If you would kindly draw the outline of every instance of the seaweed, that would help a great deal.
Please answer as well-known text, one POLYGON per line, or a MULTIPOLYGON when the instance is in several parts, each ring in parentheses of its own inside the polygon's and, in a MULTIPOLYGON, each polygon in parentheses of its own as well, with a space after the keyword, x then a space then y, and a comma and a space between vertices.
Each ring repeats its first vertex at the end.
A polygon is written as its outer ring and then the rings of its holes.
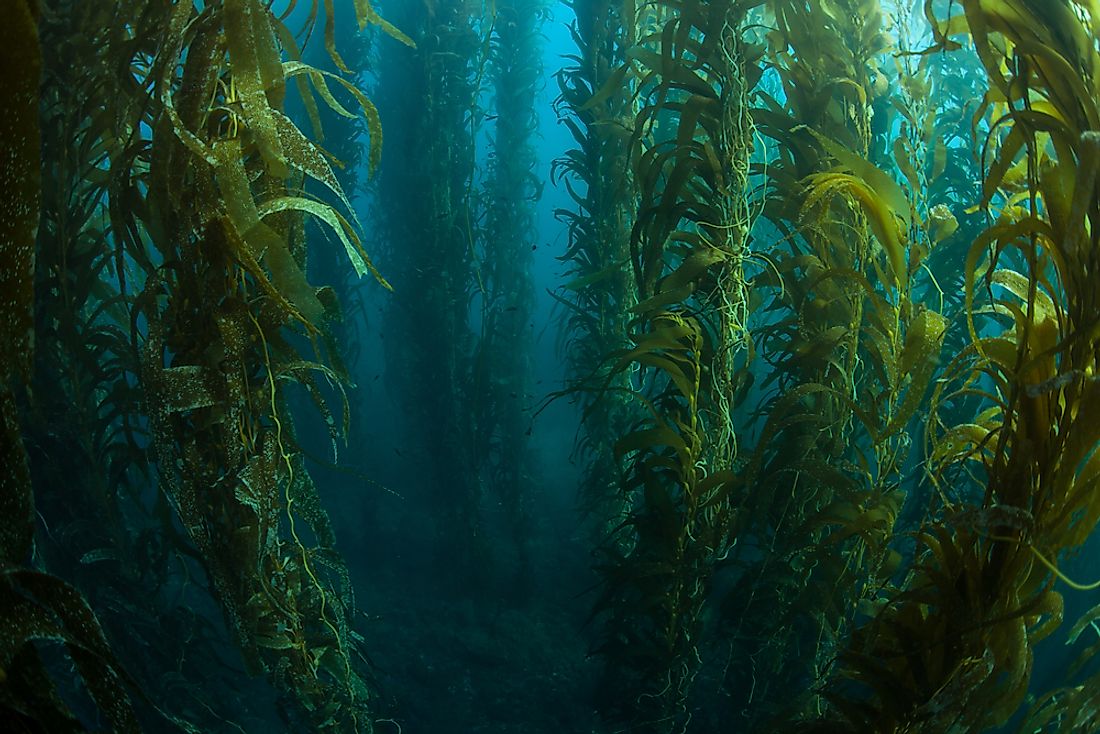
MULTIPOLYGON (((940 48, 950 48, 956 35, 969 32, 991 83, 974 120, 986 130, 982 206, 995 215, 970 246, 965 268, 965 315, 971 343, 948 363, 931 399, 928 435, 931 474, 938 497, 917 538, 916 562, 898 589, 840 652, 837 679, 827 693, 839 717, 861 730, 979 731, 1006 723, 1023 702, 1031 675, 1034 645, 1060 625, 1063 603, 1058 581, 1083 589, 1057 568, 1060 555, 1081 545, 1097 523, 1090 495, 1097 434, 1078 419, 1092 399, 1095 350, 1089 341, 1096 318, 1092 295, 1080 289, 1091 268, 1094 206, 1091 150, 1095 95, 1079 93, 1095 84, 1096 52, 1086 10, 1073 3, 962 2, 962 12, 945 21, 926 6, 940 48), (979 403, 977 411, 959 422, 946 416, 949 405, 965 398, 979 403)), ((1087 727, 1093 705, 1088 699, 1056 691, 1037 704, 1024 726, 1087 727)))
POLYGON ((37 111, 41 56, 36 25, 38 4, 23 1, 13 5, 11 23, 5 25, 4 66, 14 71, 4 75, 0 94, 5 102, 5 111, 0 127, 1 141, 10 159, 3 172, 3 229, 0 234, 0 285, 9 298, 0 338, 0 429, 0 455, 7 470, 0 482, 0 500, 5 518, 12 518, 0 530, 0 557, 9 562, 21 562, 29 552, 33 527, 33 507, 28 466, 13 392, 14 381, 29 378, 33 345, 33 246, 36 234, 41 182, 37 153, 40 139, 37 111))
POLYGON ((3 426, 2 449, 5 471, 0 493, 5 520, 0 540, 0 620, 5 631, 0 639, 0 706, 11 726, 23 731, 86 731, 84 726, 55 688, 60 677, 43 663, 43 648, 58 642, 96 708, 116 732, 140 731, 130 698, 130 680, 117 661, 84 597, 61 579, 33 567, 34 502, 31 476, 18 403, 32 374, 34 362, 34 248, 43 196, 39 154, 41 131, 39 116, 40 86, 43 64, 37 25, 41 11, 37 3, 17 2, 11 7, 2 35, 5 67, 0 93, 5 112, 0 127, 0 144, 9 159, 3 173, 3 230, 0 234, 0 279, 8 300, 0 344, 0 416, 3 426))
MULTIPOLYGON (((102 113, 77 98, 70 114, 84 160, 59 170, 70 193, 52 203, 48 218, 51 252, 41 271, 44 287, 60 296, 43 311, 42 333, 51 349, 83 344, 62 361, 77 377, 41 371, 42 385, 73 396, 90 432, 71 441, 105 458, 108 480, 87 485, 112 537, 83 553, 82 564, 124 558, 130 548, 156 549, 149 535, 163 534, 157 556, 188 555, 197 559, 252 672, 265 672, 281 696, 285 717, 321 730, 371 730, 370 677, 358 666, 350 624, 354 609, 344 563, 332 549, 333 535, 302 462, 284 395, 286 384, 301 384, 315 396, 312 373, 339 382, 335 372, 300 352, 291 330, 310 341, 325 330, 325 311, 305 272, 305 223, 308 216, 335 234, 355 271, 385 284, 361 246, 346 198, 324 154, 282 112, 288 80, 312 102, 312 88, 340 115, 354 116, 328 85, 332 82, 357 104, 371 133, 371 159, 376 161, 381 144, 377 113, 371 101, 342 76, 302 64, 296 40, 267 7, 250 0, 203 7, 186 2, 166 6, 135 1, 113 7, 81 8, 89 36, 100 34, 104 78, 82 88, 88 93, 115 91, 102 113), (134 473, 144 471, 154 457, 162 496, 155 520, 119 499, 134 473), (301 192, 305 176, 317 180, 337 201, 336 207, 301 192), (171 515, 183 526, 185 538, 176 537, 171 515), (54 253, 79 258, 57 266, 54 253)), ((176 609, 174 623, 186 628, 203 622, 176 609)), ((47 147, 47 165, 68 166, 64 147, 57 156, 47 147)), ((77 521, 73 545, 92 542, 77 521)), ((49 425, 56 407, 37 402, 49 425)), ((137 592, 118 589, 113 604, 137 592)), ((369 5, 359 3, 360 19, 369 16, 369 5)), ((143 602, 120 602, 136 610, 143 602)))
MULTIPOLYGON (((599 362, 570 391, 598 394, 585 411, 586 422, 617 392, 633 408, 613 443, 615 463, 620 468, 617 503, 621 517, 603 540, 598 568, 604 583, 593 614, 601 620, 598 652, 606 663, 599 701, 604 718, 631 731, 684 731, 691 719, 687 699, 699 666, 701 610, 717 559, 726 552, 731 540, 732 506, 726 490, 737 451, 731 421, 731 392, 748 350, 744 325, 747 298, 742 274, 750 221, 747 203, 748 151, 751 145, 746 58, 752 53, 741 42, 740 27, 751 4, 701 2, 649 5, 632 18, 622 65, 608 73, 601 89, 588 85, 589 97, 582 96, 593 73, 582 67, 563 83, 563 99, 584 122, 593 113, 587 134, 574 124, 574 137, 585 146, 605 145, 597 126, 623 84, 630 84, 630 112, 625 107, 611 107, 628 137, 629 187, 604 192, 606 204, 591 196, 578 214, 567 215, 575 233, 569 256, 579 267, 599 268, 573 287, 584 299, 565 301, 578 316, 596 320, 595 328, 585 326, 586 342, 603 336, 614 345, 628 345, 595 355, 599 362), (615 235, 615 217, 622 211, 631 221, 625 261, 616 262, 614 250, 600 249, 585 236, 603 230, 615 235), (586 313, 581 309, 606 303, 624 310, 586 313), (623 287, 612 280, 617 268, 630 268, 623 287), (637 191, 633 203, 619 192, 637 191)), ((613 129, 604 148, 586 159, 573 155, 567 169, 579 176, 593 175, 587 167, 615 154, 613 129)), ((616 424, 595 423, 593 437, 606 442, 608 429, 616 424)))
POLYGON ((404 7, 400 23, 417 42, 416 49, 398 49, 386 59, 377 96, 388 104, 396 121, 393 148, 403 161, 383 166, 379 181, 379 209, 395 291, 386 313, 384 330, 387 379, 400 399, 408 444, 430 447, 424 476, 435 550, 441 568, 458 566, 450 577, 459 583, 475 580, 491 559, 485 542, 484 479, 492 431, 490 404, 484 401, 487 356, 479 351, 479 332, 472 316, 472 304, 485 286, 477 257, 483 224, 476 151, 486 114, 481 97, 491 42, 492 14, 479 15, 472 4, 455 0, 435 0, 420 7, 404 7))
POLYGON ((516 554, 516 589, 530 589, 532 578, 529 540, 533 523, 533 498, 538 491, 537 472, 529 446, 530 407, 533 396, 531 353, 533 346, 534 289, 531 256, 537 245, 535 208, 543 187, 536 175, 535 137, 538 123, 535 98, 542 73, 540 31, 544 0, 501 0, 496 4, 489 62, 494 91, 492 103, 495 119, 485 193, 485 216, 479 254, 480 334, 477 349, 486 365, 478 402, 486 407, 481 429, 491 437, 485 469, 487 493, 502 504, 508 533, 516 554))
MULTIPOLYGON (((1097 585, 1075 561, 1100 522, 1098 241, 1100 222, 1100 10, 1085 0, 929 0, 912 6, 868 0, 572 0, 574 51, 558 74, 557 117, 573 140, 550 170, 567 203, 554 212, 567 237, 557 304, 566 383, 542 403, 566 397, 579 408, 574 454, 581 462, 578 527, 553 527, 594 551, 595 588, 586 632, 595 663, 591 708, 609 731, 1081 732, 1098 729, 1097 585)), ((470 595, 461 604, 496 624, 510 602, 524 605, 516 619, 570 607, 558 576, 541 567, 544 500, 556 477, 536 464, 532 441, 539 196, 536 113, 544 0, 397 2, 384 20, 372 3, 14 0, 0 32, 4 215, 0 222, 0 452, 6 469, 0 489, 0 709, 19 731, 253 730, 367 731, 400 726, 369 659, 351 572, 306 459, 339 470, 349 433, 387 414, 356 390, 357 360, 376 347, 410 466, 398 465, 405 509, 362 497, 366 531, 436 552, 435 576, 470 595), (378 304, 377 335, 363 325, 378 304), (305 430, 302 407, 321 422, 305 430)), ((437 613, 438 589, 426 599, 436 632, 465 624, 437 613)), ((485 710, 516 706, 505 686, 485 710)), ((408 657, 407 670, 427 669, 426 652, 408 657)))
POLYGON ((570 30, 579 53, 557 74, 560 94, 554 106, 576 145, 553 163, 552 178, 566 188, 573 208, 559 207, 554 216, 566 226, 569 244, 559 259, 565 263, 568 281, 555 296, 563 309, 560 345, 567 361, 569 379, 577 386, 608 384, 605 390, 583 389, 569 393, 578 399, 585 416, 575 449, 586 464, 580 497, 595 543, 601 542, 621 521, 628 507, 615 488, 622 468, 614 458, 613 447, 636 411, 624 395, 629 384, 628 373, 609 373, 609 355, 628 348, 631 310, 638 300, 630 276, 630 225, 638 201, 630 164, 630 119, 633 114, 633 97, 625 84, 627 52, 633 45, 636 32, 629 8, 613 2, 578 2, 571 5, 577 19, 570 30))
MULTIPOLYGON (((811 683, 823 677, 862 609, 874 608, 903 559, 892 543, 904 502, 910 427, 933 380, 948 322, 941 314, 913 300, 926 272, 920 265, 930 248, 918 206, 921 194, 899 186, 881 149, 873 145, 872 110, 892 87, 875 81, 879 60, 888 48, 881 10, 874 2, 776 3, 766 5, 775 25, 768 32, 765 59, 782 93, 761 92, 753 117, 761 133, 774 141, 775 150, 753 167, 766 193, 761 212, 779 237, 757 238, 750 255, 765 265, 754 271, 749 287, 759 298, 752 331, 760 361, 757 439, 730 485, 738 499, 737 546, 720 568, 726 590, 715 602, 727 661, 721 670, 731 712, 764 729, 810 714, 824 705, 811 683)), ((908 156, 921 150, 917 139, 896 168, 898 177, 917 166, 908 156)))

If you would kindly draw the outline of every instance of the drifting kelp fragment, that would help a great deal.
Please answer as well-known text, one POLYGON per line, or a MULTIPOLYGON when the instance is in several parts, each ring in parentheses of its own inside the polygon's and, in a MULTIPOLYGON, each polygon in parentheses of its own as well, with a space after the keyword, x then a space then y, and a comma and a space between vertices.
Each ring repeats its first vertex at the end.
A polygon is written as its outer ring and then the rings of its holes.
POLYGON ((938 204, 930 210, 929 225, 930 223, 930 237, 933 244, 936 244, 948 238, 958 230, 959 225, 958 221, 952 213, 944 204, 938 204))
POLYGON ((360 30, 364 30, 368 24, 378 25, 388 35, 409 47, 415 47, 415 43, 404 33, 391 23, 382 18, 373 7, 370 0, 354 0, 356 13, 360 30))

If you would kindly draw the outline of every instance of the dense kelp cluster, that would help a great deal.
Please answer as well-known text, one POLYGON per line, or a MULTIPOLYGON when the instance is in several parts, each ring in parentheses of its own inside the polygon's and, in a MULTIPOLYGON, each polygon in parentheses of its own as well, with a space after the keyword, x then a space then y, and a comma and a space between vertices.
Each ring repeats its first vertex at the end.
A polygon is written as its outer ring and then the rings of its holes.
POLYGON ((747 185, 749 138, 745 52, 738 33, 747 7, 689 3, 646 8, 636 19, 641 29, 630 62, 616 71, 615 85, 637 73, 633 118, 626 119, 634 196, 627 261, 611 265, 627 269, 634 300, 626 323, 629 346, 604 355, 612 363, 602 391, 618 373, 631 372, 619 387, 637 406, 635 417, 611 447, 621 463, 620 493, 624 516, 605 543, 601 569, 607 584, 596 609, 606 617, 606 636, 599 648, 609 663, 603 700, 610 716, 641 728, 679 726, 686 722, 687 696, 698 665, 701 603, 715 565, 730 543, 731 507, 723 491, 737 453, 732 418, 737 359, 745 344, 746 297, 743 264, 750 222, 743 191, 747 185))
MULTIPOLYGON (((761 133, 775 141, 778 153, 765 172, 770 191, 762 214, 785 239, 765 252, 769 265, 751 281, 766 315, 756 332, 760 357, 768 364, 760 407, 763 420, 759 442, 738 482, 750 496, 744 503, 746 543, 735 552, 734 563, 745 568, 723 601, 724 626, 734 634, 730 655, 745 654, 767 666, 763 684, 753 692, 755 716, 771 716, 775 706, 791 708, 789 686, 819 676, 863 594, 892 572, 899 558, 886 546, 903 501, 899 486, 909 444, 903 430, 927 388, 931 364, 943 339, 944 321, 934 310, 912 305, 911 296, 918 274, 903 248, 913 207, 901 187, 872 161, 873 60, 887 49, 882 12, 875 2, 839 2, 810 6, 777 2, 768 6, 783 43, 769 50, 769 62, 782 87, 785 104, 765 92, 753 115, 761 133), (814 34, 823 26, 833 30, 827 43, 814 34)), ((733 671, 726 685, 735 699, 758 670, 733 671)))
MULTIPOLYGON (((1095 428, 1076 422, 1092 398, 1096 350, 1091 338, 1098 315, 1089 295, 1078 290, 1092 270, 1096 197, 1092 131, 1096 117, 1096 18, 1074 3, 1041 8, 1024 3, 961 3, 961 14, 930 17, 939 44, 950 49, 959 35, 970 34, 990 83, 980 106, 984 176, 980 206, 990 214, 986 228, 971 242, 964 272, 965 318, 971 343, 947 363, 931 401, 928 434, 930 473, 938 497, 916 538, 919 563, 906 576, 897 595, 854 636, 843 657, 843 675, 872 688, 853 702, 851 690, 833 694, 843 714, 857 725, 967 731, 1005 724, 1020 706, 1028 690, 1035 645, 1060 626, 1064 603, 1057 581, 1081 592, 1087 588, 1069 579, 1056 565, 1063 552, 1080 547, 1095 527, 1095 428), (968 399, 976 402, 977 416, 953 416, 951 408, 968 399)), ((1095 730, 1097 710, 1086 685, 1046 695, 1032 710, 1020 730, 1095 730)), ((1078 676, 1088 664, 1089 651, 1069 669, 1078 676)), ((1087 622, 1082 621, 1069 634, 1073 643, 1087 622)))
MULTIPOLYGON (((6 706, 33 730, 81 730, 80 721, 52 691, 30 639, 63 641, 96 705, 115 732, 139 729, 124 687, 134 688, 152 717, 186 728, 244 717, 247 706, 230 710, 209 694, 172 701, 170 689, 196 687, 204 675, 186 657, 218 670, 225 665, 209 647, 211 620, 194 613, 191 574, 201 573, 249 670, 271 680, 284 719, 315 730, 370 731, 375 715, 371 685, 351 628, 354 605, 347 573, 299 450, 286 401, 287 386, 298 385, 314 396, 332 428, 334 449, 340 429, 316 387, 318 377, 339 384, 323 347, 332 292, 310 285, 305 254, 306 221, 330 230, 359 275, 375 272, 356 234, 355 216, 324 152, 283 111, 288 88, 299 95, 320 138, 316 97, 345 117, 362 116, 370 127, 371 163, 377 164, 381 135, 375 106, 343 76, 302 63, 298 39, 268 6, 248 0, 214 4, 42 2, 37 34, 54 50, 43 69, 13 61, 33 83, 12 98, 30 102, 31 119, 19 122, 17 139, 38 147, 25 130, 43 129, 41 210, 34 332, 40 348, 24 393, 24 433, 44 536, 35 547, 36 562, 85 587, 128 665, 124 674, 80 592, 58 580, 14 565, 7 571, 6 616, 17 632, 4 640, 6 706), (307 177, 325 187, 329 202, 302 191, 307 177), (180 675, 174 685, 160 677, 173 669, 180 675), (179 635, 178 646, 157 638, 179 635)), ((348 71, 332 41, 332 8, 326 8, 325 43, 335 67, 348 71)), ((366 2, 356 4, 359 26, 381 21, 366 2)), ((6 561, 15 564, 32 560, 25 542, 6 561)), ((31 40, 21 41, 19 52, 36 59, 31 40)), ((25 248, 34 239, 29 228, 15 241, 25 248)), ((315 3, 305 35, 319 18, 315 3)), ((31 354, 14 343, 5 353, 31 354)))
MULTIPOLYGON (((567 226, 568 247, 562 258, 568 265, 569 282, 558 298, 566 310, 563 333, 569 375, 576 381, 602 381, 607 387, 626 388, 623 372, 611 372, 606 356, 627 347, 627 326, 636 297, 630 285, 628 264, 631 216, 636 199, 629 161, 629 117, 635 108, 628 88, 619 81, 635 31, 631 6, 610 2, 579 0, 571 5, 577 20, 570 30, 578 52, 557 75, 561 92, 558 102, 559 115, 578 145, 554 162, 554 177, 568 190, 572 206, 556 209, 555 216, 567 226)), ((614 486, 620 465, 614 458, 613 445, 628 418, 630 409, 619 390, 580 391, 585 418, 580 445, 587 466, 581 492, 585 507, 595 519, 598 541, 621 520, 625 507, 614 486)))
POLYGON ((416 2, 346 2, 9 0, 0 39, 1 77, 0 382, 0 713, 15 731, 508 731, 707 732, 1100 732, 1097 587, 1075 556, 1089 549, 1100 515, 1100 364, 1100 6, 1089 0, 731 0, 416 2), (539 136, 547 19, 570 18, 553 107, 567 150, 544 151, 539 136), (540 465, 539 420, 569 402, 578 470, 540 465), (556 307, 563 386, 543 389, 534 379, 546 299, 556 307), (578 506, 566 521, 543 514, 554 492, 578 506), (563 272, 548 275, 535 266, 549 241, 563 272), (557 190, 552 212, 542 212, 544 164, 557 190), (591 662, 566 659, 580 639, 590 644, 591 662), (540 213, 552 213, 562 232, 540 232, 540 213), (361 536, 337 547, 336 524, 361 536))
MULTIPOLYGON (((877 1, 763 2, 743 5, 759 24, 728 23, 716 43, 694 13, 734 12, 731 3, 640 5, 610 35, 633 40, 613 78, 583 87, 585 65, 597 61, 592 31, 576 34, 586 55, 563 89, 578 147, 563 163, 586 187, 570 220, 576 273, 600 257, 604 267, 566 287, 587 294, 632 264, 638 299, 609 316, 600 301, 570 298, 573 337, 590 365, 573 387, 594 407, 625 392, 639 396, 650 415, 618 438, 622 521, 608 537, 602 612, 610 610, 598 646, 610 679, 630 692, 600 698, 609 717, 636 731, 769 730, 790 724, 858 731, 973 731, 1005 723, 1028 691, 1031 645, 1054 630, 1063 612, 1055 580, 1069 581, 1051 559, 1083 543, 1096 523, 1085 507, 1096 440, 1084 429, 1065 435, 1095 352, 1067 308, 1088 308, 1063 281, 1089 270, 1058 249, 1092 236, 1086 212, 1093 195, 1088 122, 1096 38, 1091 9, 1077 4, 961 3, 962 13, 926 3, 931 35, 921 48, 911 29, 923 20, 895 8, 894 36, 877 1), (727 79, 709 66, 711 48, 735 57, 741 43, 742 77, 761 86, 709 125, 708 85, 727 79), (616 201, 605 204, 595 197, 607 184, 588 175, 616 130, 633 145, 616 201), (715 225, 728 222, 675 194, 696 176, 735 202, 725 213, 759 211, 760 221, 735 213, 733 232, 715 225), (634 213, 629 258, 614 260, 616 239, 603 238, 597 258, 581 248, 615 208, 634 213), (987 91, 943 57, 965 51, 955 37, 970 32, 990 85, 987 91), (689 703, 693 671, 720 679, 728 704, 689 703), (719 167, 738 160, 727 145, 736 136, 763 144, 739 178, 719 167), (719 252, 741 269, 709 286, 695 280, 720 263, 719 252), (616 330, 635 347, 591 349, 600 330, 616 330), (626 385, 591 377, 626 367, 639 361, 626 385), (614 124, 592 113, 621 98, 614 124), (708 525, 687 526, 699 495, 708 525), (667 233, 694 226, 674 247, 663 247, 667 233), (723 652, 709 666, 698 639, 723 652), (721 247, 716 232, 730 233, 742 249, 721 247), (1048 511, 1066 523, 1044 536, 1048 511), (967 111, 963 87, 984 100, 967 111), (726 402, 705 410, 708 389, 726 402), (944 343, 955 345, 953 361, 940 361, 944 343), (917 419, 927 426, 927 440, 915 441, 917 419), (969 255, 950 242, 969 236, 969 255), (1086 361, 1069 363, 1078 344, 1086 361)), ((1090 725, 1092 713, 1069 715, 1066 689, 1041 700, 1030 720, 1067 731, 1090 725)), ((597 407, 586 412, 587 439, 608 433, 597 407)))

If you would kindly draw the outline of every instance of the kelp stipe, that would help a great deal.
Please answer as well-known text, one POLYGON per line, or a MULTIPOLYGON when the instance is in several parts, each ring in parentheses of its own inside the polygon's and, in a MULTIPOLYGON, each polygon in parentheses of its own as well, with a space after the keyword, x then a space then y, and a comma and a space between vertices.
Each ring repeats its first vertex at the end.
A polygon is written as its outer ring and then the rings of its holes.
POLYGON ((536 133, 538 122, 535 99, 542 73, 540 31, 542 14, 548 6, 547 0, 497 0, 488 71, 492 78, 495 116, 485 194, 482 241, 479 254, 480 314, 479 363, 485 364, 478 400, 489 406, 480 428, 489 438, 484 465, 487 493, 502 504, 505 525, 516 557, 514 577, 521 594, 531 586, 530 534, 533 526, 532 501, 539 484, 529 445, 531 406, 534 402, 531 354, 534 344, 534 287, 531 265, 538 242, 535 207, 544 186, 536 177, 536 133))
MULTIPOLYGON (((629 139, 630 182, 638 196, 632 211, 628 199, 604 199, 614 207, 600 209, 601 199, 580 200, 582 212, 569 218, 576 226, 571 256, 582 265, 602 264, 576 283, 599 300, 570 302, 587 340, 619 322, 630 343, 596 355, 591 373, 572 390, 599 394, 585 413, 590 420, 607 397, 632 403, 631 422, 614 441, 615 462, 621 469, 617 502, 623 517, 601 545, 603 589, 594 611, 601 625, 598 650, 606 667, 598 702, 606 719, 632 731, 683 731, 690 720, 687 701, 699 664, 701 611, 714 565, 730 541, 731 508, 726 490, 735 449, 730 420, 730 389, 737 377, 737 359, 745 341, 743 259, 750 224, 746 199, 750 128, 747 116, 746 62, 738 33, 748 5, 695 3, 646 5, 624 37, 636 37, 623 63, 586 97, 579 92, 596 77, 583 67, 567 79, 563 97, 582 122, 630 89, 633 110, 611 108, 629 139), (585 230, 599 232, 617 210, 632 218, 626 262, 607 249, 583 251, 585 230), (627 265, 630 313, 583 313, 615 293, 592 292, 600 279, 611 285, 627 265)), ((617 132, 592 130, 573 126, 578 143, 604 146, 617 132)), ((600 154, 568 161, 573 174, 586 175, 589 163, 601 164, 600 154)), ((606 65, 609 57, 595 54, 586 62, 606 65)), ((609 337, 621 343, 622 333, 609 337)))
POLYGON ((482 518, 483 477, 489 442, 481 428, 490 419, 480 413, 489 407, 478 399, 485 371, 477 356, 478 343, 471 317, 471 303, 481 288, 475 259, 483 225, 477 186, 478 133, 485 119, 480 97, 487 63, 493 16, 462 0, 434 0, 424 4, 400 3, 399 23, 418 44, 415 50, 397 50, 382 63, 378 94, 392 112, 393 146, 401 160, 383 168, 379 178, 378 215, 384 229, 390 271, 398 287, 388 308, 384 330, 387 379, 401 398, 407 441, 432 448, 423 479, 439 568, 456 565, 460 571, 448 576, 461 586, 482 572, 489 556, 482 518))

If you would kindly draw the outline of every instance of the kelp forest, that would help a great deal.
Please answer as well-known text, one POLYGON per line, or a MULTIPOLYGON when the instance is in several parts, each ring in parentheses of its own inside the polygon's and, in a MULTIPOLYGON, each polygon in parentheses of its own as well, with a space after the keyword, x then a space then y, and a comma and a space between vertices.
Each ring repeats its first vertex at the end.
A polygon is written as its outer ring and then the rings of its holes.
POLYGON ((1100 0, 0 0, 0 621, 0 730, 22 734, 105 732, 408 734, 1080 734, 1100 731, 1100 232, 1100 0))

